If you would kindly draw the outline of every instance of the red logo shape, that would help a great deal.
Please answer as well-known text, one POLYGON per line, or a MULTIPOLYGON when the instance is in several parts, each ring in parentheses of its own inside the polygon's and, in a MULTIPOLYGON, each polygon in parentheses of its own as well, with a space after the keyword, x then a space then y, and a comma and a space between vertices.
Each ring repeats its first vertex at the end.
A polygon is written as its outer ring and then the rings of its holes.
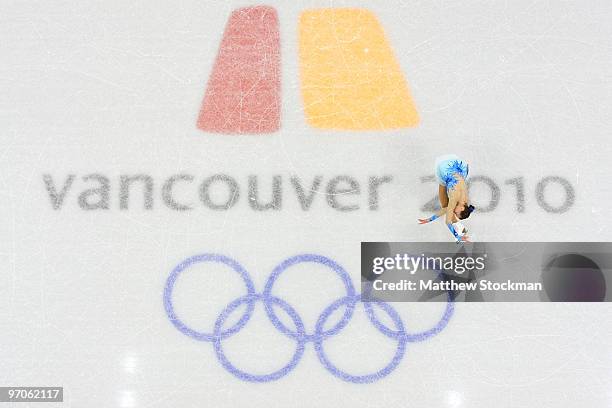
POLYGON ((254 134, 276 132, 280 127, 280 44, 278 18, 275 8, 267 6, 255 6, 234 10, 229 18, 212 72, 210 76, 197 123, 198 128, 208 132, 234 134, 254 134))

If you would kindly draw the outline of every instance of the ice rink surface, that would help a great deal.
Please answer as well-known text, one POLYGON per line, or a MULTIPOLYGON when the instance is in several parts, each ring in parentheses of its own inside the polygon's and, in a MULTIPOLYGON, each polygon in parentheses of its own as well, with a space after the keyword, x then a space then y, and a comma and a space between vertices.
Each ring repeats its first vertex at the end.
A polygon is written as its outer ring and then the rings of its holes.
MULTIPOLYGON (((171 322, 163 295, 173 269, 197 254, 219 253, 240 264, 259 295, 277 266, 294 256, 314 253, 339 265, 359 288, 359 241, 439 241, 452 239, 442 224, 419 226, 415 220, 432 212, 426 208, 437 193, 432 167, 436 156, 453 152, 470 163, 473 202, 479 211, 464 223, 476 241, 610 241, 610 128, 612 109, 612 3, 605 1, 448 2, 444 1, 268 1, 278 14, 280 41, 280 130, 267 134, 223 135, 196 129, 198 114, 228 18, 236 8, 255 4, 239 2, 107 1, 5 1, 0 4, 0 277, 0 386, 64 386, 64 401, 48 407, 458 407, 612 407, 612 321, 608 304, 528 303, 456 303, 444 329, 421 342, 408 342, 394 370, 367 383, 351 380, 383 369, 398 351, 398 341, 376 329, 359 303, 346 327, 318 342, 337 370, 328 370, 317 355, 316 323, 324 310, 344 295, 347 287, 328 264, 306 262, 289 266, 274 284, 277 315, 291 332, 299 319, 310 339, 303 344, 277 330, 258 299, 245 327, 230 334, 246 304, 222 315, 228 304, 246 294, 245 282, 225 264, 211 261, 188 264, 173 286, 172 308, 192 333, 187 335, 171 322), (377 17, 406 80, 420 119, 418 126, 392 130, 359 131, 315 129, 307 124, 300 83, 297 24, 303 10, 334 7, 367 8, 377 17), (237 186, 231 208, 209 208, 202 199, 201 184, 220 173, 237 186), (274 175, 281 180, 276 210, 253 210, 248 178, 257 179, 260 202, 270 201, 274 175), (154 187, 148 202, 137 182, 122 209, 121 176, 146 175, 154 187), (174 198, 192 209, 179 212, 165 204, 164 185, 171 176, 187 176, 174 186, 174 198), (353 189, 329 200, 330 183, 342 175, 353 189), (306 193, 318 175, 321 180, 306 210, 295 185, 297 178, 306 193), (282 373, 262 384, 235 373, 282 373), (373 205, 370 177, 387 177, 373 205), (201 334, 215 331, 215 322, 223 325, 219 342, 206 341, 201 334), (304 352, 290 370, 281 371, 300 347, 304 352), (220 347, 234 369, 218 359, 220 347), (57 201, 72 174, 74 180, 57 201)), ((408 331, 426 331, 437 323, 447 304, 392 304, 408 331)), ((208 192, 212 201, 225 202, 223 182, 208 192)), ((328 320, 328 329, 343 314, 341 305, 328 320)), ((349 32, 337 41, 352 41, 349 32)))

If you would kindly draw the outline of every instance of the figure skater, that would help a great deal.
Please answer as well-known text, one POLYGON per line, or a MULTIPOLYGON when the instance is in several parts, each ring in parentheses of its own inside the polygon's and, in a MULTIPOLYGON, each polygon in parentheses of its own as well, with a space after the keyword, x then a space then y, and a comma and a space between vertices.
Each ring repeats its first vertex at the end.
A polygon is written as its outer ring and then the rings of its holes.
POLYGON ((468 195, 466 182, 468 175, 469 167, 467 162, 463 161, 453 154, 449 154, 437 158, 435 164, 435 174, 439 184, 439 197, 441 209, 435 214, 428 218, 417 220, 421 224, 425 224, 431 222, 444 215, 446 224, 448 228, 453 235, 457 243, 464 241, 469 242, 467 231, 459 221, 468 218, 474 210, 474 205, 468 205, 468 195), (459 230, 457 230, 453 224, 457 224, 459 230))

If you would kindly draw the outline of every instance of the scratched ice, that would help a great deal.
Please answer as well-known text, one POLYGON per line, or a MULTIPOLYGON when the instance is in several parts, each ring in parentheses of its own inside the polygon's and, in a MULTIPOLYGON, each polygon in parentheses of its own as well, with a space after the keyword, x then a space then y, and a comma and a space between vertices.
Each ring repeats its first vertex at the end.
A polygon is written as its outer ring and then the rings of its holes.
MULTIPOLYGON (((4 2, 0 12, 0 263, 0 385, 64 386, 64 401, 48 407, 372 407, 609 407, 612 403, 612 323, 608 304, 456 303, 446 327, 423 342, 406 341, 401 361, 373 382, 350 380, 381 371, 394 359, 399 341, 374 325, 362 303, 355 303, 352 317, 338 333, 319 342, 331 368, 317 347, 317 322, 327 307, 346 293, 344 282, 327 265, 305 262, 287 269, 274 284, 272 294, 283 301, 263 297, 267 281, 279 263, 298 255, 315 254, 340 264, 353 286, 359 288, 359 241, 449 241, 444 225, 419 226, 415 220, 433 211, 437 192, 432 163, 441 154, 454 153, 470 164, 471 195, 478 212, 463 223, 478 241, 611 241, 612 233, 606 224, 612 192, 609 185, 612 37, 612 6, 606 2, 515 2, 311 1, 272 0, 264 4, 209 1, 99 2, 70 0, 63 2, 4 2), (178 331, 164 306, 164 291, 172 271, 186 259, 204 253, 228 256, 244 267, 253 283, 254 305, 248 324, 216 346, 178 331), (300 341, 304 351, 291 371, 268 382, 246 381, 228 366, 260 377, 281 369, 291 361, 300 341), (266 314, 266 298, 287 333, 266 314), (350 10, 320 14, 316 10, 332 7, 350 10), (217 182, 208 189, 201 184, 213 176, 217 182)), ((193 263, 176 281, 172 299, 177 318, 200 333, 212 333, 223 309, 248 292, 240 276, 221 263, 193 263)), ((432 304, 392 303, 387 311, 374 305, 375 316, 391 331, 400 320, 408 333, 426 332, 444 316, 446 302, 432 304)), ((251 302, 244 300, 220 322, 222 333, 238 324, 251 302)), ((322 333, 343 322, 346 305, 328 311, 322 333)))

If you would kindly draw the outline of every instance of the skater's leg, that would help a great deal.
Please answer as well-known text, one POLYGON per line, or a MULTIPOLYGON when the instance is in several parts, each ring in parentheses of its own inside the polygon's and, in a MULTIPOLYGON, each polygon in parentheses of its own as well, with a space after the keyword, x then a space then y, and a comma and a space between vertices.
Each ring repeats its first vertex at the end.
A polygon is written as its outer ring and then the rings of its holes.
POLYGON ((447 194, 446 187, 442 185, 439 185, 439 199, 441 207, 442 208, 448 207, 447 206, 449 202, 449 199, 447 194))

